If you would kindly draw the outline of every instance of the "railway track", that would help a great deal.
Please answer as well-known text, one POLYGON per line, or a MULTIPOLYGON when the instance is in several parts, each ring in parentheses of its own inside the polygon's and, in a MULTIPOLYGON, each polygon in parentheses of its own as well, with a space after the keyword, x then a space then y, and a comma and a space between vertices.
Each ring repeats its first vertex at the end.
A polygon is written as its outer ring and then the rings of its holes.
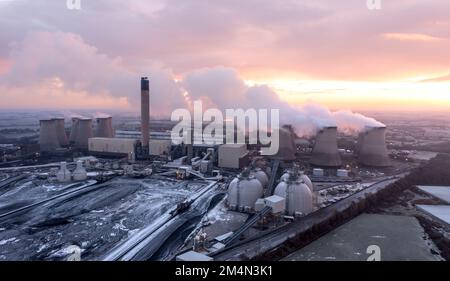
MULTIPOLYGON (((21 213, 32 209, 50 202, 59 199, 69 199, 80 195, 97 189, 102 187, 106 185, 106 183, 95 185, 98 182, 94 180, 91 180, 87 183, 73 189, 54 196, 22 207, 0 214, 0 221, 3 219, 8 218, 21 213)), ((69 188, 72 186, 80 185, 78 184, 73 184, 65 187, 65 188, 69 188)))
POLYGON ((194 202, 210 191, 216 186, 218 182, 210 182, 207 186, 193 196, 182 202, 168 211, 155 221, 125 241, 114 248, 101 259, 104 261, 127 261, 136 260, 142 253, 144 250, 146 255, 150 255, 158 250, 160 245, 177 229, 179 222, 179 217, 183 215, 185 211, 187 211, 194 202))

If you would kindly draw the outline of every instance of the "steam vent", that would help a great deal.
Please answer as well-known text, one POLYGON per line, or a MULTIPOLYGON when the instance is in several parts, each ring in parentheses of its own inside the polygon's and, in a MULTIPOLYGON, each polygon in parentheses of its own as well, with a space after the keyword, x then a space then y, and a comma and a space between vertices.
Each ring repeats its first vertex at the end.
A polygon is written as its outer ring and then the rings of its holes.
POLYGON ((342 163, 337 144, 337 127, 325 127, 317 133, 315 144, 313 149, 312 156, 310 162, 313 165, 327 167, 338 167, 342 165, 342 163))
POLYGON ((381 167, 385 167, 390 166, 390 162, 386 145, 386 127, 367 127, 364 133, 357 140, 361 142, 356 146, 359 147, 359 155, 358 159, 361 164, 366 166, 381 167))

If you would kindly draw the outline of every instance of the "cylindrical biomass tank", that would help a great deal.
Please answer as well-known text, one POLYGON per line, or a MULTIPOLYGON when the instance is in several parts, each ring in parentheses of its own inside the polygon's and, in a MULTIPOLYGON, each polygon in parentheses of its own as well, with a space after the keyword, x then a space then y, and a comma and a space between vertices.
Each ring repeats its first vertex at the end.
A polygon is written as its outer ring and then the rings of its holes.
POLYGON ((302 172, 300 174, 300 178, 308 187, 311 191, 312 192, 314 192, 315 191, 314 186, 310 178, 302 172))
POLYGON ((256 168, 253 172, 254 177, 260 182, 264 189, 265 188, 267 187, 269 183, 269 179, 267 175, 264 171, 259 168, 256 168))
POLYGON ((228 204, 231 210, 249 211, 253 210, 256 202, 258 199, 263 197, 263 187, 261 183, 253 176, 243 176, 241 175, 233 180, 230 184, 228 190, 228 204))
POLYGON ((74 142, 75 144, 76 137, 78 130, 78 122, 80 118, 76 117, 72 118, 72 123, 71 130, 69 138, 69 142, 73 144, 74 142))
POLYGON ((317 134, 310 162, 313 165, 325 167, 338 167, 342 165, 342 163, 337 144, 337 127, 325 127, 317 134))
POLYGON ((40 133, 39 140, 40 150, 43 152, 50 152, 54 151, 59 148, 60 148, 60 146, 57 133, 57 123, 53 120, 40 120, 40 133))
MULTIPOLYGON (((302 182, 307 185, 311 192, 314 192, 314 186, 310 178, 303 172, 299 172, 298 175, 299 180, 302 182)), ((292 173, 292 171, 290 172, 285 172, 280 178, 280 182, 284 182, 282 181, 288 182, 290 178, 290 173, 292 173)))
POLYGON ((60 146, 61 146, 65 147, 69 145, 69 141, 66 134, 65 127, 65 119, 63 118, 55 118, 53 119, 56 124, 56 131, 58 139, 60 146))
POLYGON ((366 127, 364 134, 362 138, 362 144, 360 144, 360 148, 358 156, 358 159, 361 164, 366 166, 381 167, 385 167, 390 166, 390 161, 386 144, 386 127, 366 127))
POLYGON ((92 119, 79 119, 77 123, 77 131, 75 141, 75 147, 79 148, 80 149, 87 149, 88 147, 88 139, 93 137, 92 124, 92 119))
POLYGON ((275 195, 282 197, 286 199, 286 213, 291 216, 302 215, 307 215, 313 211, 313 195, 309 187, 298 178, 296 179, 291 179, 292 177, 291 175, 289 180, 280 182, 276 188, 274 194, 275 195))
POLYGON ((114 136, 114 132, 112 124, 112 117, 101 117, 103 118, 98 118, 96 119, 97 125, 96 123, 95 137, 108 138, 113 138, 114 136))

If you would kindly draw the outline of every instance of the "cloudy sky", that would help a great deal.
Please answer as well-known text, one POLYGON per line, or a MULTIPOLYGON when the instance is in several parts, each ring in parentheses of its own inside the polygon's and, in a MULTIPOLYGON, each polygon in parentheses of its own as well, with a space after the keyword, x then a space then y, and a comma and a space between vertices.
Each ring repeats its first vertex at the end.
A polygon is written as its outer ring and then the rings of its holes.
POLYGON ((0 109, 73 109, 82 108, 132 111, 137 109, 140 76, 150 76, 153 115, 164 115, 174 108, 189 106, 192 100, 201 99, 212 106, 229 107, 247 106, 270 107, 286 102, 294 106, 315 102, 334 109, 371 110, 446 110, 450 105, 450 0, 381 0, 381 10, 368 10, 365 0, 284 0, 280 1, 256 0, 81 0, 81 10, 68 10, 65 0, 0 0, 0 109))

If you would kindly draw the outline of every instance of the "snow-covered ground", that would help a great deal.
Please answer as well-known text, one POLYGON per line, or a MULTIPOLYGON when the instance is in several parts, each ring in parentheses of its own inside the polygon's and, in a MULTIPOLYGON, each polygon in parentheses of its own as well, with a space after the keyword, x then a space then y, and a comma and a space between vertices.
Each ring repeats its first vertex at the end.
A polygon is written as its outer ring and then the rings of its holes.
MULTIPOLYGON (((3 244, 0 248, 0 259, 7 260, 55 260, 65 259, 65 249, 75 246, 81 249, 83 259, 89 260, 98 259, 117 244, 135 233, 158 218, 178 203, 186 199, 205 187, 207 183, 190 181, 164 181, 153 179, 132 179, 118 178, 113 180, 107 185, 98 189, 67 201, 61 200, 56 200, 6 221, 0 221, 0 240, 3 244)), ((57 187, 32 185, 32 188, 38 190, 43 193, 50 192, 57 187)), ((14 198, 10 193, 9 199, 14 198)), ((23 186, 22 191, 28 188, 23 186)))

